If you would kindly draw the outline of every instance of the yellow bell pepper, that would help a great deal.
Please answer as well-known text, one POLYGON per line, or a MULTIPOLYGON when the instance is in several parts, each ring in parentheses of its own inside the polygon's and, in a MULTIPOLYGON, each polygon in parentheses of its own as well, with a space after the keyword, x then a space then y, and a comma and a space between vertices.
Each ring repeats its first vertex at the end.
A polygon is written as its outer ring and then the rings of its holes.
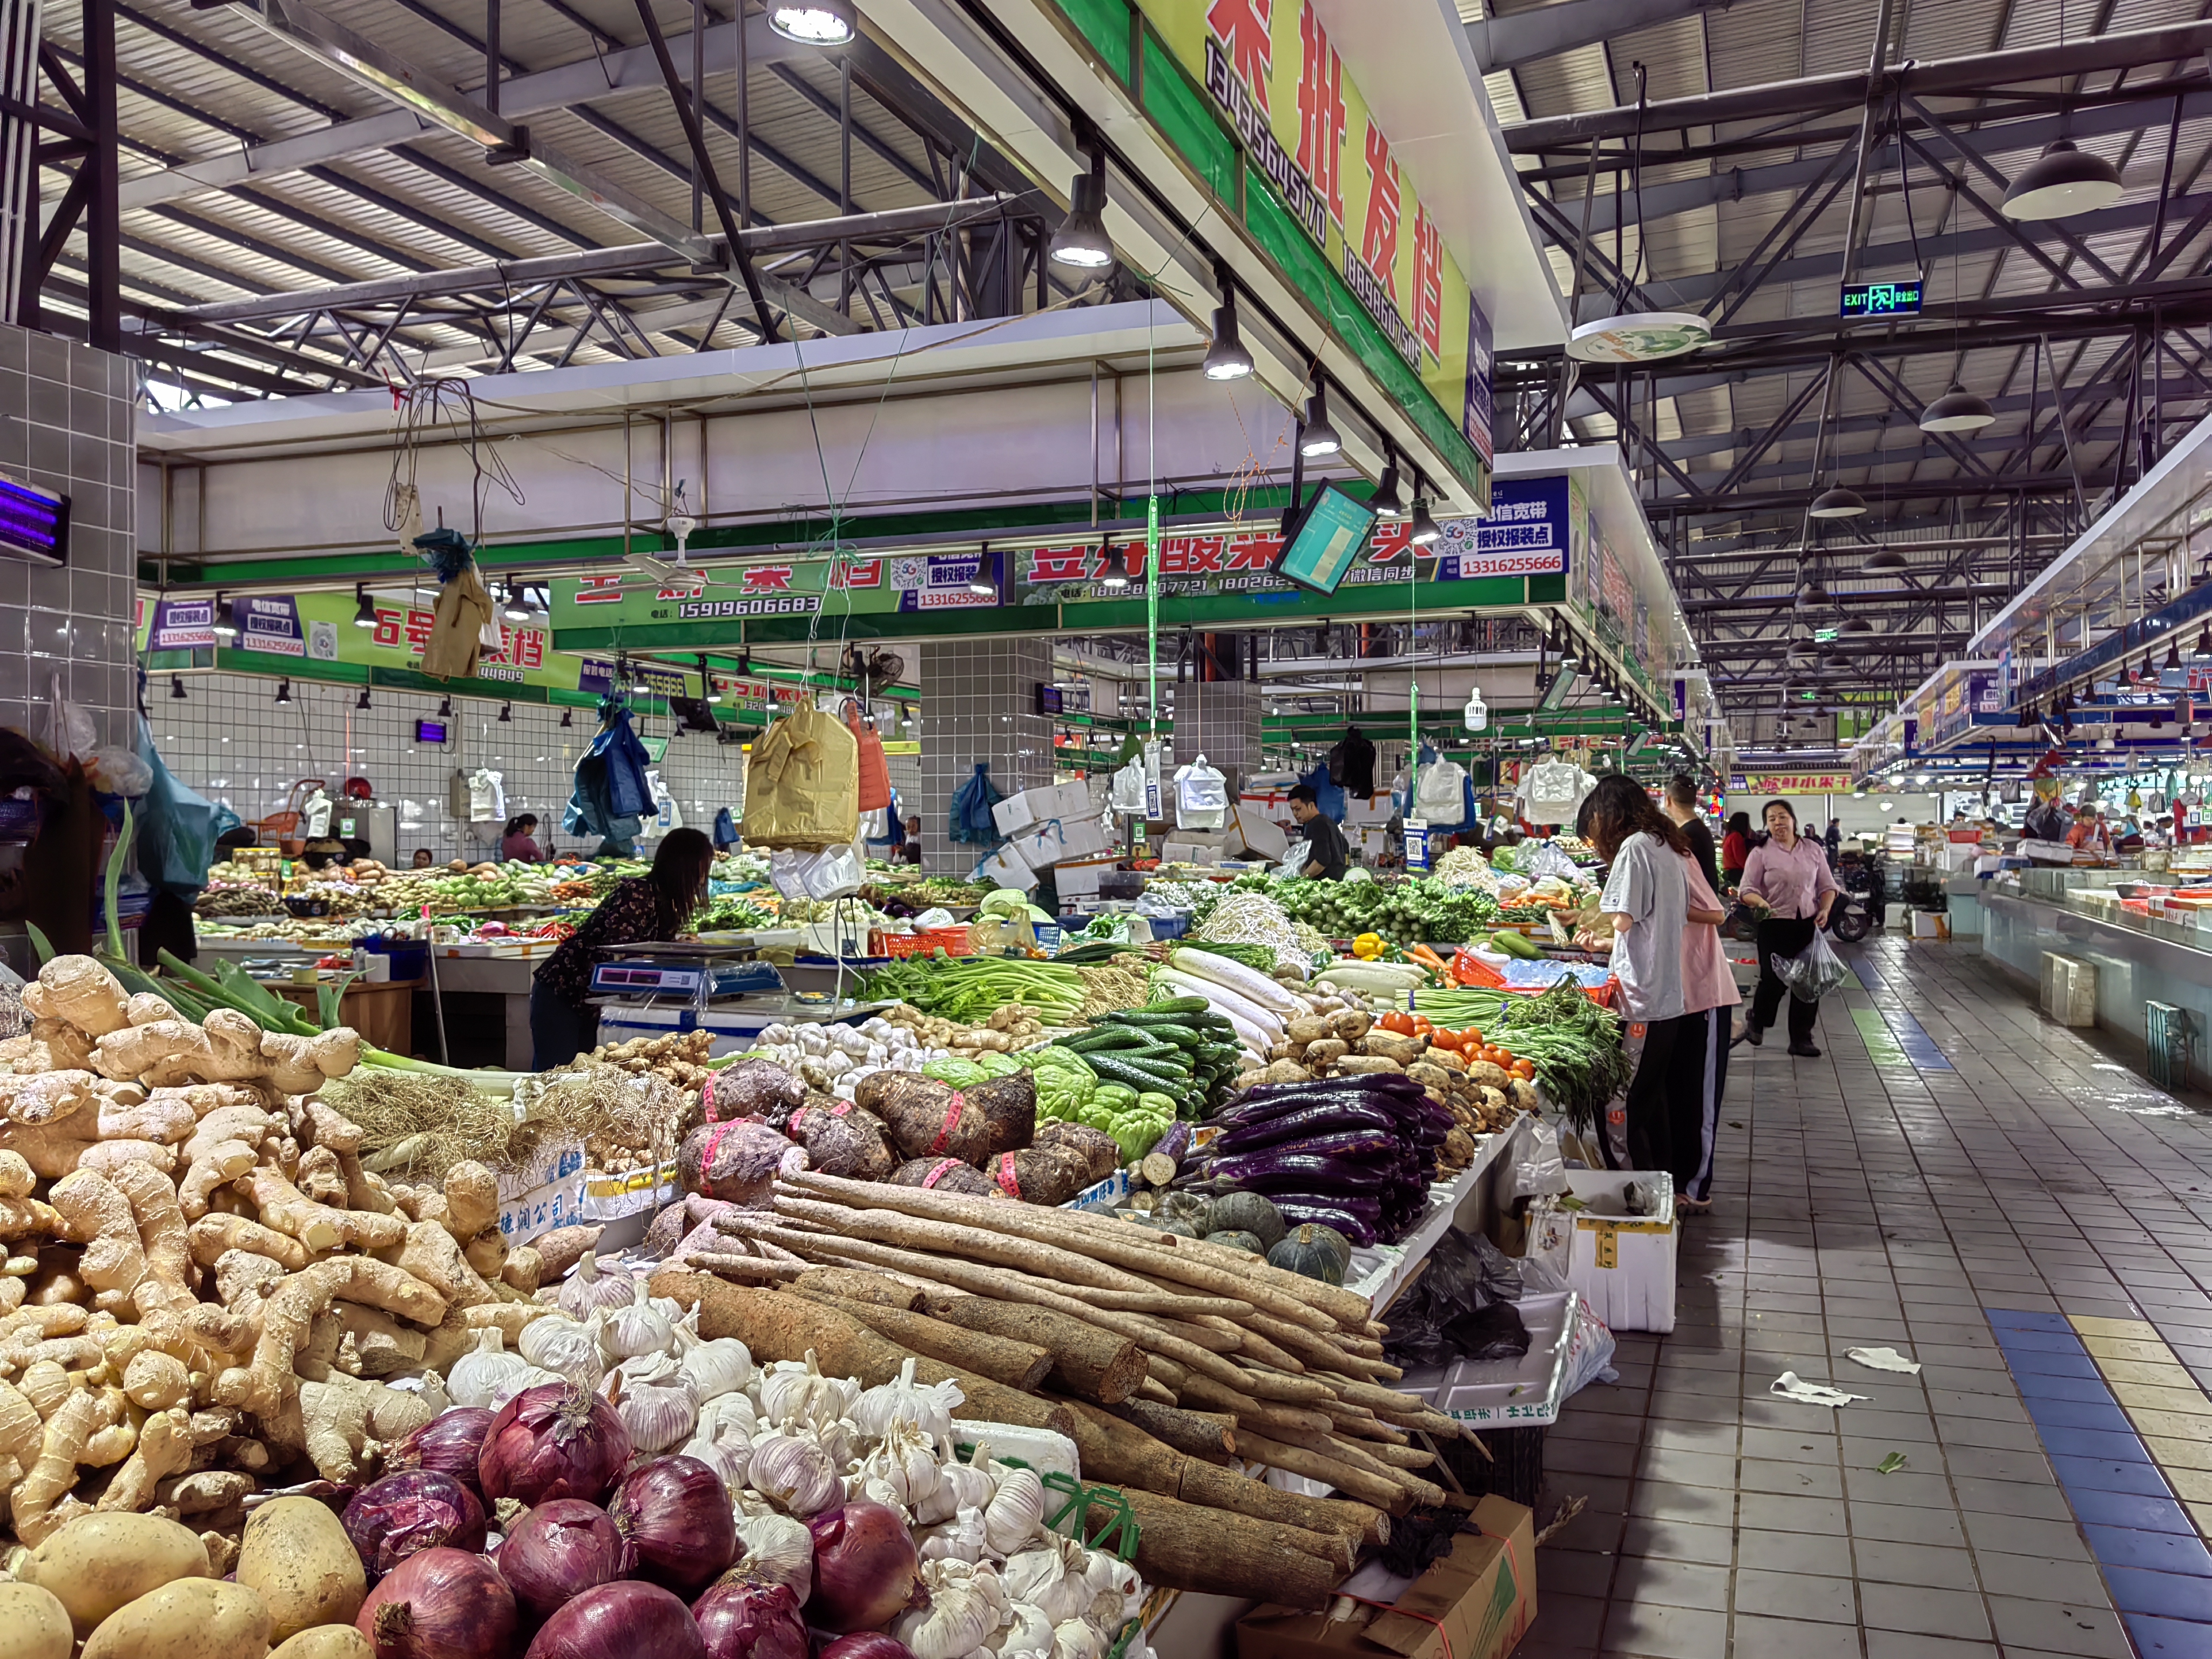
POLYGON ((1382 956, 1386 948, 1385 942, 1379 934, 1370 932, 1358 935, 1352 945, 1352 951, 1355 957, 1363 961, 1375 960, 1382 956))

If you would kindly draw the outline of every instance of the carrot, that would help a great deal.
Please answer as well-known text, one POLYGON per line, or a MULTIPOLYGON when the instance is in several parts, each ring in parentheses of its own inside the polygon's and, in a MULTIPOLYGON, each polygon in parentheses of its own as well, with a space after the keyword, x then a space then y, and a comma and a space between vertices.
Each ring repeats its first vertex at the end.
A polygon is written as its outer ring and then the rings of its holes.
POLYGON ((1407 953, 1417 963, 1440 974, 1449 974, 1449 965, 1439 955, 1425 944, 1415 944, 1407 953))

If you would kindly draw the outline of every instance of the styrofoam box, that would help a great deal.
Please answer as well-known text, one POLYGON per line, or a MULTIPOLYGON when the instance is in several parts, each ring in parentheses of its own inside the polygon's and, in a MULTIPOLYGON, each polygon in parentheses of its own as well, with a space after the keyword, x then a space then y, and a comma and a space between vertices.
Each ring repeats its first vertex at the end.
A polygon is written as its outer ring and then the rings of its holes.
POLYGON ((1066 820, 1095 814, 1097 810, 1092 804, 1089 782, 1079 780, 1057 786, 1054 793, 1056 799, 1056 816, 1066 820))
POLYGON ((1465 1422, 1522 1426, 1547 1424, 1556 1419, 1576 1326, 1573 1314, 1579 1293, 1571 1290, 1531 1295, 1515 1304, 1531 1337, 1529 1347, 1521 1357, 1488 1361, 1462 1359, 1446 1365, 1410 1369, 1393 1387, 1428 1401, 1436 1408, 1465 1422))
POLYGON ((1676 1320, 1676 1261, 1679 1234, 1673 1185, 1668 1172, 1629 1172, 1569 1170, 1566 1173, 1574 1196, 1587 1207, 1570 1212, 1573 1226, 1565 1277, 1612 1329, 1670 1333, 1676 1320), (1621 1198, 1630 1182, 1642 1183, 1659 1199, 1656 1213, 1632 1215, 1621 1198))
POLYGON ((1024 864, 1033 872, 1049 867, 1065 856, 1065 843, 1060 826, 1056 823, 1043 823, 1014 837, 1010 845, 1024 864))
POLYGON ((535 1148, 527 1164, 514 1170, 496 1172, 497 1193, 501 1202, 535 1193, 538 1188, 581 1175, 586 1159, 581 1141, 570 1137, 535 1148))
POLYGON ((1020 792, 1011 795, 995 804, 992 809, 994 825, 1000 835, 1012 836, 1029 828, 1036 822, 1039 816, 1032 799, 1034 792, 1020 792))
POLYGON ((584 1180, 580 1164, 571 1176, 508 1197, 503 1188, 499 1203, 497 1224, 502 1238, 509 1248, 518 1248, 554 1229, 580 1223, 584 1180))
POLYGON ((1949 918, 1945 914, 1916 910, 1911 915, 1911 937, 1915 939, 1949 939, 1949 918))
POLYGON ((1063 902, 1081 898, 1095 897, 1100 890, 1102 873, 1112 866, 1112 860, 1064 862, 1054 869, 1055 887, 1063 902))
POLYGON ((993 882, 1001 886, 1025 889, 1034 884, 1034 871, 1023 859, 1012 843, 1000 848, 979 866, 977 874, 981 879, 993 882))
POLYGON ((1060 825, 1063 845, 1062 858, 1077 858, 1091 856, 1108 851, 1112 843, 1096 814, 1088 814, 1063 820, 1060 825))
POLYGON ((2077 1028, 2091 1027, 2096 1024, 2097 972, 2096 964, 2052 952, 2045 952, 2041 963, 2041 1007, 2045 1014, 2063 1026, 2077 1028))

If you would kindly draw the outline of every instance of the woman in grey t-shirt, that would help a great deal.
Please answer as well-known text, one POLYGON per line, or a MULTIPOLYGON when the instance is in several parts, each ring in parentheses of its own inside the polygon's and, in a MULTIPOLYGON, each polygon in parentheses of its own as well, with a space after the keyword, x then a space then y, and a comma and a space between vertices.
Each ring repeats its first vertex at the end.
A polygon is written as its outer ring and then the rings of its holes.
POLYGON ((1588 836, 1609 869, 1601 901, 1601 932, 1591 942, 1601 946, 1609 928, 1613 969, 1620 983, 1620 1012, 1630 1024, 1629 1040, 1635 1045, 1641 1027, 1641 1050, 1624 1101, 1609 1107, 1600 1146, 1611 1168, 1650 1170, 1672 1169, 1667 1083, 1686 1003, 1681 953, 1688 895, 1681 860, 1690 854, 1682 830, 1660 811, 1642 786, 1623 775, 1601 778, 1583 813, 1588 836))

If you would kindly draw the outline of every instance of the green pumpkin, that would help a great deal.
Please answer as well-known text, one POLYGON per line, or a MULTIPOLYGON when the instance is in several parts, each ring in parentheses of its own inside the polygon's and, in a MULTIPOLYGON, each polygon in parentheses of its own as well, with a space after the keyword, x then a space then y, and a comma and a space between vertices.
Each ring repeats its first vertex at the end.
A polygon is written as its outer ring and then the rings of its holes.
POLYGON ((1182 1237, 1197 1239, 1200 1236, 1194 1225, 1189 1220, 1176 1217, 1158 1216, 1156 1212, 1152 1223, 1155 1230, 1182 1237))
POLYGON ((1262 1254, 1281 1242, 1287 1230, 1282 1217, 1270 1200, 1258 1193, 1239 1191, 1228 1193, 1214 1200, 1206 1214, 1207 1231, 1237 1231, 1251 1234, 1260 1241, 1255 1249, 1262 1254))
POLYGON ((1348 1241, 1333 1229, 1316 1224, 1304 1224, 1291 1231, 1266 1255, 1269 1265, 1334 1285, 1342 1285, 1351 1255, 1348 1241))
POLYGON ((1204 1195, 1187 1191, 1170 1191, 1160 1197, 1154 1212, 1164 1218, 1171 1218, 1188 1222, 1194 1228, 1208 1216, 1209 1202, 1204 1195))
POLYGON ((1226 1230, 1211 1232, 1206 1236, 1205 1242, 1257 1255, 1265 1254, 1260 1238, 1250 1231, 1226 1230))

